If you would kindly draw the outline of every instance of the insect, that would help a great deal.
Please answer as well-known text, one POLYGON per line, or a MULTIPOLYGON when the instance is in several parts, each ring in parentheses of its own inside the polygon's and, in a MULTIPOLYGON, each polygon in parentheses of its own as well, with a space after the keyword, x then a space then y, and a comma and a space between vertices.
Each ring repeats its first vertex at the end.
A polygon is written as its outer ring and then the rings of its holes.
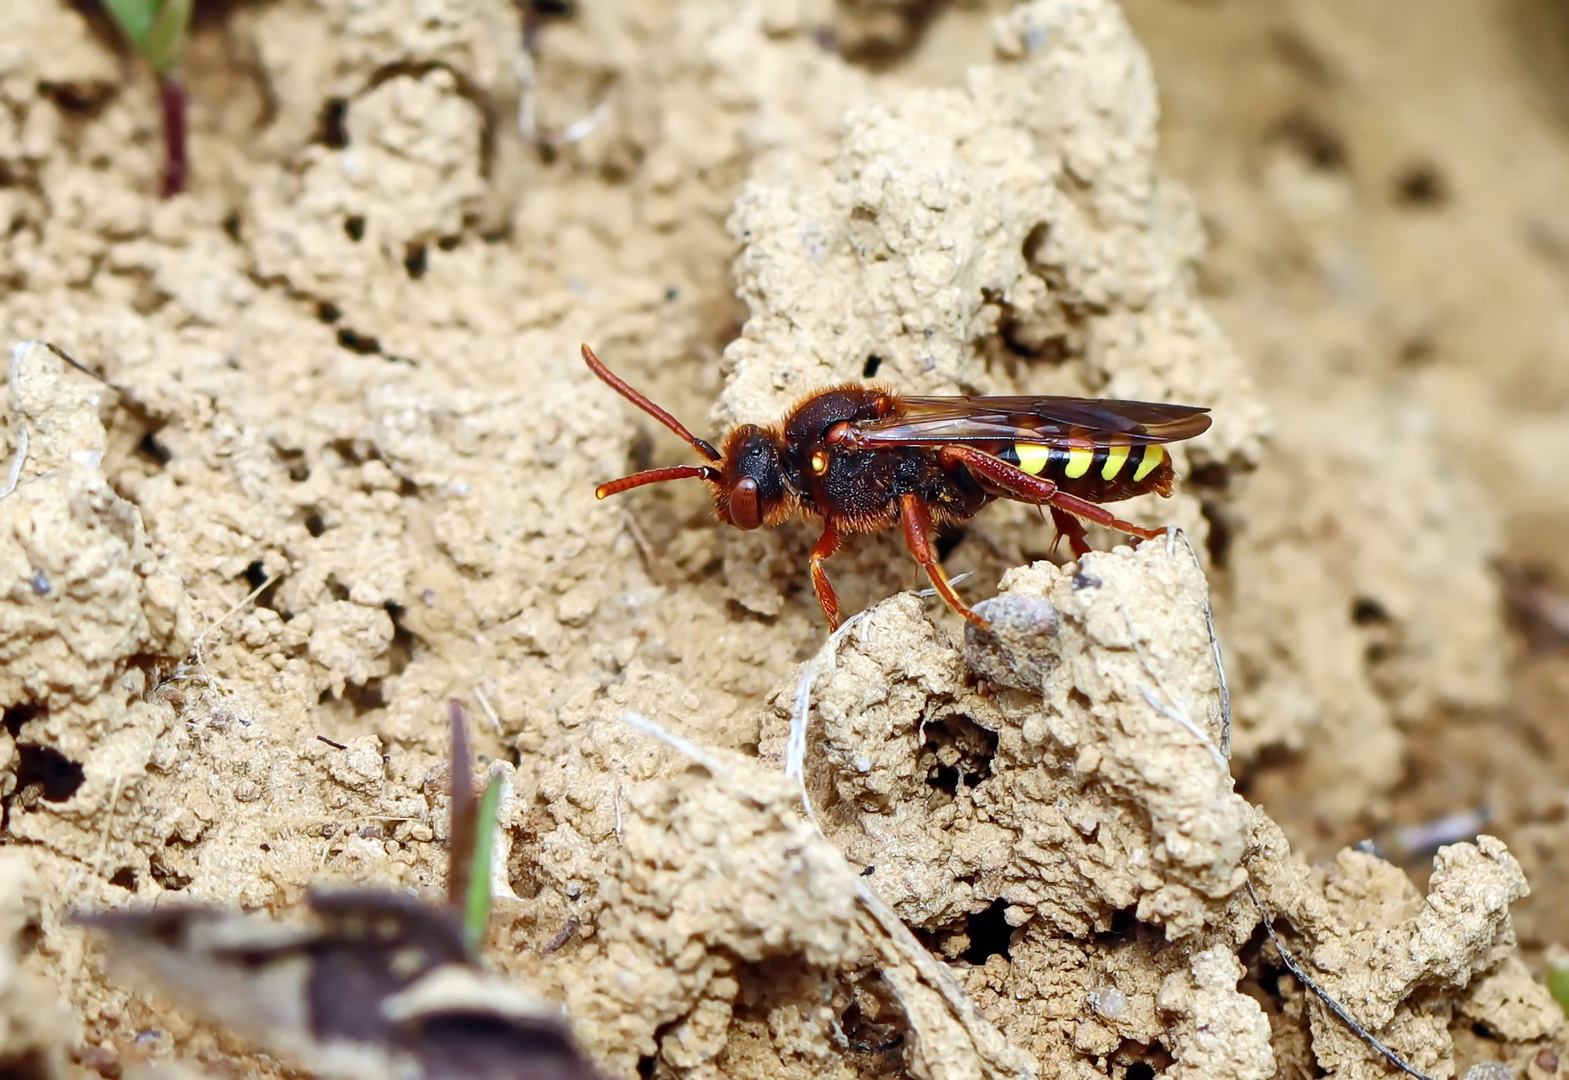
POLYGON ((846 534, 877 532, 900 524, 909 549, 946 603, 967 619, 984 626, 986 622, 962 601, 939 562, 936 543, 939 528, 969 519, 991 500, 1002 498, 1049 508, 1056 528, 1077 557, 1089 551, 1083 520, 1149 540, 1161 533, 1123 520, 1098 505, 1154 491, 1169 497, 1176 474, 1162 445, 1198 436, 1211 426, 1207 408, 1181 405, 1050 396, 912 397, 872 385, 848 384, 817 391, 800 402, 774 427, 741 424, 727 433, 718 449, 609 370, 585 344, 582 356, 595 375, 692 446, 708 463, 651 469, 599 485, 598 499, 650 484, 696 477, 710 484, 718 519, 744 530, 772 527, 800 513, 822 519, 823 530, 809 557, 813 590, 832 629, 841 623, 838 599, 822 565, 839 549, 846 534))

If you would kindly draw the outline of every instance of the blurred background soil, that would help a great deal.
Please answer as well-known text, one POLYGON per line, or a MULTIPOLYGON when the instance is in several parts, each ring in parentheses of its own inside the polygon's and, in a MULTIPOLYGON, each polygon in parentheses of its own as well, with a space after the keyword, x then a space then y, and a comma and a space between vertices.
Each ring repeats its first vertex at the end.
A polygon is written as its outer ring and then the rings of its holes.
MULTIPOLYGON (((1397 3, 1133 2, 1125 9, 1153 59, 1162 94, 1161 160, 1195 192, 1211 243, 1199 277, 1207 305, 1252 366, 1262 394, 1286 428, 1302 407, 1339 413, 1355 393, 1398 423, 1430 425, 1445 463, 1475 479, 1479 507, 1453 506, 1459 528, 1481 527, 1495 507, 1503 531, 1491 565, 1511 611, 1506 692, 1495 708, 1427 710, 1404 718, 1406 760, 1398 784, 1345 828, 1320 820, 1291 756, 1264 756, 1245 784, 1306 851, 1319 852, 1363 834, 1485 808, 1528 872, 1534 891, 1515 911, 1523 941, 1536 948, 1565 938, 1565 778, 1569 776, 1569 655, 1565 652, 1563 596, 1569 595, 1569 488, 1556 465, 1569 450, 1569 270, 1562 241, 1569 211, 1569 6, 1547 0, 1433 3, 1417 11, 1397 3)), ((1335 415, 1307 442, 1277 447, 1310 460, 1343 462, 1358 431, 1335 415)), ((1370 663, 1387 646, 1378 610, 1365 606, 1347 614, 1363 631, 1370 663)), ((1318 477, 1328 501, 1355 479, 1330 469, 1318 477)))
MULTIPOLYGON (((58 930, 64 907, 184 894, 266 907, 292 901, 318 876, 432 887, 441 877, 445 699, 467 700, 483 755, 510 764, 541 807, 513 812, 502 937, 531 976, 588 945, 575 913, 598 882, 589 849, 622 821, 616 747, 576 745, 590 718, 631 702, 706 745, 766 755, 775 701, 825 635, 805 574, 808 528, 745 535, 717 528, 695 483, 595 505, 595 483, 684 453, 580 368, 580 341, 702 434, 736 418, 767 419, 804 379, 870 374, 868 347, 813 368, 767 363, 800 324, 769 328, 767 308, 787 309, 755 254, 768 227, 813 237, 768 191, 827 189, 848 106, 964 85, 968 66, 992 63, 999 2, 505 3, 248 0, 201 6, 187 66, 193 113, 193 192, 159 204, 155 91, 89 4, 28 0, 0 9, 0 340, 53 340, 120 389, 33 358, 13 385, 7 445, 30 431, 22 488, 0 505, 16 564, 4 603, 3 843, 36 853, 47 970, 74 1012, 80 1060, 112 1070, 128 1037, 208 1063, 235 1061, 236 1047, 98 981, 82 937, 58 930)), ((1238 789, 1267 810, 1310 863, 1369 838, 1425 885, 1432 854, 1408 829, 1467 814, 1448 840, 1495 833, 1521 862, 1533 890, 1513 911, 1528 960, 1569 933, 1569 309, 1569 3, 1536 0, 1125 0, 1160 95, 1158 225, 1208 317, 1167 332, 1198 358, 1117 360, 1082 311, 993 302, 977 355, 932 363, 892 341, 879 376, 904 388, 1166 395, 1216 406, 1217 432, 1194 446, 1182 495, 1135 520, 1177 521, 1200 537, 1236 697, 1238 789)), ((973 600, 992 594, 1004 569, 1051 554, 1052 533, 1019 507, 993 507, 953 540, 948 562, 973 600)), ((909 556, 887 537, 859 540, 832 567, 850 611, 919 583, 909 556)), ((768 972, 751 970, 742 993, 767 998, 768 972)))

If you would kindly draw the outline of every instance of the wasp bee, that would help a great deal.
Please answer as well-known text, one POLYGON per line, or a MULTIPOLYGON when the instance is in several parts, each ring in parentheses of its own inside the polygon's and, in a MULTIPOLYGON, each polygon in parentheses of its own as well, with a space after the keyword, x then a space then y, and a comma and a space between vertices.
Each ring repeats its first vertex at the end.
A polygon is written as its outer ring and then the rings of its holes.
POLYGON ((599 499, 649 484, 696 477, 709 483, 718 519, 743 530, 772 527, 801 513, 821 519, 824 527, 809 556, 813 590, 832 629, 841 623, 838 599, 822 565, 839 549, 846 534, 878 532, 899 525, 910 550, 944 600, 968 621, 986 622, 962 601, 940 564, 935 543, 939 528, 969 519, 991 500, 1002 498, 1049 508, 1055 525, 1077 556, 1089 551, 1083 520, 1149 540, 1161 533, 1123 520, 1100 506, 1150 492, 1169 497, 1176 477, 1165 444, 1195 437, 1210 428, 1208 410, 1197 406, 1053 396, 904 396, 874 385, 847 384, 811 393, 774 426, 739 425, 727 433, 717 448, 609 370, 585 344, 581 352, 590 369, 603 381, 692 446, 708 463, 651 469, 599 485, 599 499))

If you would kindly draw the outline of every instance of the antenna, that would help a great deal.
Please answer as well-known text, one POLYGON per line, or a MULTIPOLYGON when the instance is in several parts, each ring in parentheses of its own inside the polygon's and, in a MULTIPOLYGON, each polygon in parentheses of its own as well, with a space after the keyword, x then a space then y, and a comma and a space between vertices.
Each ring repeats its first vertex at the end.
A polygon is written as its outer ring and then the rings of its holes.
MULTIPOLYGON (((583 358, 591 370, 603 381, 643 411, 653 417, 711 461, 721 461, 721 454, 708 442, 695 436, 672 415, 609 370, 587 345, 583 344, 581 348, 583 358)), ((629 487, 692 475, 703 475, 699 472, 655 477, 652 474, 668 470, 654 470, 637 475, 651 477, 629 487)), ((600 488, 600 498, 612 493, 605 490, 624 481, 615 481, 600 488)), ((627 489, 622 486, 615 491, 627 489)))
POLYGON ((602 484, 596 490, 596 498, 602 500, 612 495, 650 484, 687 478, 700 478, 716 483, 721 480, 722 475, 718 469, 704 465, 681 465, 648 470, 602 484))

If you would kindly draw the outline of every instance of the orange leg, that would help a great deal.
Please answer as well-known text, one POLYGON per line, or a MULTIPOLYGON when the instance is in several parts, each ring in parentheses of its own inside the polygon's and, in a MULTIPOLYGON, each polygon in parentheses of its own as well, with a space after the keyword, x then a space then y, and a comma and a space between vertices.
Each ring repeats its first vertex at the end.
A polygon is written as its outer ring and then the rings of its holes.
MULTIPOLYGON (((1129 535, 1152 540, 1162 535, 1162 531, 1148 529, 1119 518, 1100 506, 1062 491, 1054 482, 1034 476, 1008 463, 974 448, 960 445, 944 445, 939 452, 939 458, 946 464, 964 464, 983 487, 994 494, 1020 502, 1050 505, 1055 513, 1061 511, 1129 535)), ((1077 539, 1070 531, 1069 539, 1077 555, 1084 553, 1077 548, 1083 536, 1080 528, 1077 539)))
POLYGON ((840 623, 839 603, 834 589, 823 567, 823 562, 834 554, 841 546, 842 538, 832 521, 825 519, 823 531, 813 548, 810 557, 810 575, 815 595, 832 631, 837 630, 840 623))
POLYGON ((1086 535, 1083 523, 1069 513, 1053 506, 1051 510, 1052 520, 1059 536, 1053 544, 1054 551, 1058 541, 1066 538, 1076 559, 1091 550, 1086 535))
POLYGON ((987 621, 965 605, 950 582, 938 558, 935 543, 936 532, 925 504, 914 494, 904 494, 900 499, 901 521, 906 542, 913 556, 926 571, 938 593, 951 608, 969 620, 983 626, 987 625, 987 621))

